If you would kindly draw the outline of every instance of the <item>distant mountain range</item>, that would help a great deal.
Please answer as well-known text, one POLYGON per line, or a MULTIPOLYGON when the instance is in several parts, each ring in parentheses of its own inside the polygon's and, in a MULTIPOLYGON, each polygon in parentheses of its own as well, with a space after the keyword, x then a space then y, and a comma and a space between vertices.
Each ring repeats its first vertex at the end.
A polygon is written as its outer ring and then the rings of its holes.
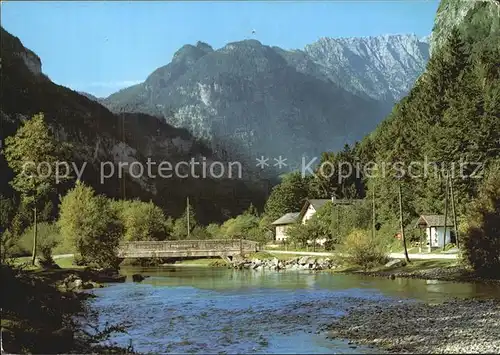
POLYGON ((426 39, 420 39, 414 35, 387 35, 377 37, 355 38, 323 38, 301 50, 291 51, 264 45, 255 39, 231 43, 217 50, 203 42, 184 46, 177 51, 170 63, 157 69, 142 83, 119 91, 99 101, 114 112, 139 112, 162 117, 173 126, 186 128, 195 136, 208 143, 214 152, 224 151, 233 158, 252 158, 263 155, 269 157, 286 156, 293 165, 298 163, 302 156, 312 156, 328 150, 337 150, 347 143, 352 143, 371 131, 390 111, 394 103, 407 93, 424 69, 429 57, 429 45, 426 39))

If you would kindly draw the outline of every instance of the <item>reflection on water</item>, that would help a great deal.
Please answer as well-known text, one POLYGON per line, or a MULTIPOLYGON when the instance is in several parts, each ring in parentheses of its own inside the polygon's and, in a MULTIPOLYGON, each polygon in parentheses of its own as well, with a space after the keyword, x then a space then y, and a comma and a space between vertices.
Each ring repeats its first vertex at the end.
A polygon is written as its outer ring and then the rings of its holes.
POLYGON ((248 270, 244 271, 220 268, 173 267, 147 268, 128 268, 121 270, 121 274, 128 275, 130 279, 132 274, 137 272, 151 277, 142 282, 157 286, 187 286, 210 290, 259 289, 332 289, 337 290, 362 289, 371 289, 376 293, 390 297, 410 298, 428 301, 443 301, 452 297, 466 298, 475 297, 500 297, 500 286, 481 283, 458 283, 434 280, 425 280, 402 278, 392 279, 358 275, 336 274, 304 271, 292 272, 254 271, 248 270))
POLYGON ((132 323, 128 334, 112 339, 126 346, 131 337, 136 350, 144 352, 205 353, 240 353, 244 352, 279 353, 328 353, 371 352, 366 348, 351 349, 345 342, 326 340, 323 334, 316 334, 335 317, 342 315, 352 307, 362 307, 366 300, 375 300, 382 305, 390 303, 397 299, 419 299, 431 302, 439 302, 452 297, 500 297, 500 288, 487 285, 443 282, 428 282, 424 280, 398 279, 394 280, 350 275, 335 275, 327 273, 238 271, 227 269, 187 267, 163 267, 159 268, 129 268, 122 270, 122 274, 131 275, 139 272, 150 277, 139 284, 132 283, 116 284, 94 291, 99 297, 93 300, 93 307, 101 312, 101 321, 114 323, 126 321, 132 323))

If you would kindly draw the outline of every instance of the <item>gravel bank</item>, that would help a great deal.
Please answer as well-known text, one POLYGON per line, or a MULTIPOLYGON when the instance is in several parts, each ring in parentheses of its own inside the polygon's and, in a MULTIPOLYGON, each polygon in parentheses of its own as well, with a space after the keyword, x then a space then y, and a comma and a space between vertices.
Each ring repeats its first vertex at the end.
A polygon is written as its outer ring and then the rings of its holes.
POLYGON ((373 345, 380 349, 385 349, 392 353, 500 353, 500 300, 454 300, 441 304, 433 305, 422 303, 403 303, 391 305, 379 305, 374 303, 370 306, 352 310, 329 327, 329 337, 348 339, 358 344, 373 345))

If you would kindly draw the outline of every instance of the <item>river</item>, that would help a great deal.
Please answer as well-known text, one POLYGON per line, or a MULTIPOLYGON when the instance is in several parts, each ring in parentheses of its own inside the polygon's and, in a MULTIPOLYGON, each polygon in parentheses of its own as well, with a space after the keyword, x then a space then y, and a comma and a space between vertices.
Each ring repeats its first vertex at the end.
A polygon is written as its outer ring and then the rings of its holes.
POLYGON ((141 352, 168 353, 375 353, 376 349, 357 347, 343 340, 326 340, 324 327, 354 307, 361 307, 368 302, 378 302, 382 305, 394 302, 414 302, 420 300, 431 302, 440 302, 453 297, 491 297, 500 294, 498 286, 478 284, 442 282, 410 279, 398 279, 394 280, 364 276, 333 274, 326 272, 272 272, 240 271, 222 268, 194 267, 172 267, 151 268, 123 268, 120 273, 128 275, 127 282, 119 284, 111 284, 104 288, 93 290, 97 297, 91 300, 91 307, 99 312, 99 323, 128 323, 128 333, 112 337, 113 341, 123 346, 128 346, 131 339, 135 350, 141 352), (135 273, 151 276, 140 283, 133 283, 130 276, 135 273))

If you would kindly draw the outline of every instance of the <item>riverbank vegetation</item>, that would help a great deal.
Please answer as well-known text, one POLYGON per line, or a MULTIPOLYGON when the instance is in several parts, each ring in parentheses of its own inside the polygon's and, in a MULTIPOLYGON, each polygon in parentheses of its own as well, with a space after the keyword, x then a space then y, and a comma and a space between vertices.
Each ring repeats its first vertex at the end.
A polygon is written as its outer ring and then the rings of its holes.
POLYGON ((9 290, 3 293, 1 303, 1 322, 3 350, 7 353, 37 353, 41 354, 58 353, 133 353, 133 347, 125 348, 117 347, 108 341, 113 334, 125 332, 125 324, 115 325, 97 326, 97 314, 89 309, 87 301, 91 294, 69 291, 55 286, 67 276, 79 271, 73 270, 53 270, 49 271, 33 270, 26 270, 18 266, 2 264, 0 268, 2 290, 9 290))

